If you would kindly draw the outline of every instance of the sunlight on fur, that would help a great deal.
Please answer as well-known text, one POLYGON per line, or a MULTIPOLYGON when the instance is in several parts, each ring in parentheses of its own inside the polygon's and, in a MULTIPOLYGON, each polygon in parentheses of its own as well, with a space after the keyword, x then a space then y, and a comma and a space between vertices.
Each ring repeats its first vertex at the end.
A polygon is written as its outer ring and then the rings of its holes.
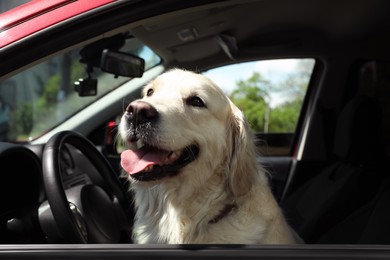
POLYGON ((123 152, 121 164, 129 179, 134 196, 136 211, 133 238, 135 243, 160 243, 181 244, 188 243, 247 244, 258 243, 279 244, 300 242, 296 235, 286 222, 270 189, 265 170, 258 164, 253 135, 242 113, 229 99, 220 88, 207 78, 195 72, 173 69, 152 80, 143 90, 143 97, 130 103, 123 114, 119 127, 120 136, 130 149, 123 152))

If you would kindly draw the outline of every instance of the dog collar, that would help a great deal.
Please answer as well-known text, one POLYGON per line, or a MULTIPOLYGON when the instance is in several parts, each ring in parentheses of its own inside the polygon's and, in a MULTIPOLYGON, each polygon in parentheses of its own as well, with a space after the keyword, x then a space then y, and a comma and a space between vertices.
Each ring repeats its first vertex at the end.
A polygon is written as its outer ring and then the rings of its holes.
POLYGON ((214 224, 218 222, 225 217, 231 213, 237 207, 236 204, 229 204, 225 206, 216 217, 209 221, 210 224, 214 224))

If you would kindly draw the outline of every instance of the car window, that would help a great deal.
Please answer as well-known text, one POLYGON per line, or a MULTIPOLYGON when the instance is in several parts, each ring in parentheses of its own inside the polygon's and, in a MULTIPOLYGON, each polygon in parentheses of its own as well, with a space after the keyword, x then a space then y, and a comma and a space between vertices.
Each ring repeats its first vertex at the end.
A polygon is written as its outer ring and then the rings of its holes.
MULTIPOLYGON (((56 126, 79 111, 129 80, 129 78, 102 72, 99 68, 94 67, 90 73, 90 77, 98 82, 96 95, 86 96, 81 98, 75 90, 75 82, 81 79, 88 79, 87 66, 82 60, 80 53, 81 47, 67 52, 49 59, 9 78, 4 81, 0 82, 0 141, 24 142, 33 140, 56 126)), ((160 63, 160 57, 150 49, 135 38, 129 38, 124 45, 118 50, 138 56, 145 60, 145 70, 146 70, 160 63)))
POLYGON ((16 7, 26 3, 30 1, 28 0, 16 0, 12 1, 0 1, 0 13, 2 13, 9 10, 14 9, 16 7))
POLYGON ((225 92, 238 107, 243 111, 249 122, 252 128, 258 136, 262 154, 267 155, 280 156, 289 154, 291 143, 296 127, 315 62, 315 59, 278 59, 276 60, 269 60, 255 61, 225 66, 209 70, 203 74, 210 78, 218 85, 223 88, 225 92))

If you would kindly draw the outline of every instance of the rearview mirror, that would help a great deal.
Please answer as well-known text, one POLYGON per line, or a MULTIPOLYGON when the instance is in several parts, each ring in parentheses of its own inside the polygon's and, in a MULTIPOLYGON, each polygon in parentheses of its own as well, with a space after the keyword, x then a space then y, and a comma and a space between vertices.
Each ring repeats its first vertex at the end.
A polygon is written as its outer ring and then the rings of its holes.
POLYGON ((105 49, 102 53, 101 62, 100 67, 102 71, 110 73, 116 76, 132 77, 142 77, 144 71, 145 65, 145 61, 141 58, 127 53, 105 49))

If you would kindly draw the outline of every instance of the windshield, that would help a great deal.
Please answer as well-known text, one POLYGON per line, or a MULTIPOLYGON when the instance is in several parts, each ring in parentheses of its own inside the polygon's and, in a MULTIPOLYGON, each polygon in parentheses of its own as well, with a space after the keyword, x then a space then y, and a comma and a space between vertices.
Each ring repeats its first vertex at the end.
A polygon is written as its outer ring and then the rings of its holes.
MULTIPOLYGON (((102 72, 99 68, 94 67, 90 77, 98 80, 97 93, 95 96, 80 97, 75 90, 75 82, 80 79, 87 79, 87 65, 81 62, 80 50, 83 48, 79 48, 67 52, 49 59, 9 78, 0 83, 0 141, 22 142, 31 141, 57 126, 62 122, 70 117, 79 111, 129 80, 127 77, 116 77, 111 74, 102 72)), ((146 70, 160 63, 160 58, 146 46, 133 37, 126 40, 125 44, 120 51, 139 56, 145 60, 145 70, 146 70)))
POLYGON ((28 0, 15 0, 11 1, 0 1, 0 13, 2 13, 15 8, 16 7, 24 4, 30 1, 28 0))

